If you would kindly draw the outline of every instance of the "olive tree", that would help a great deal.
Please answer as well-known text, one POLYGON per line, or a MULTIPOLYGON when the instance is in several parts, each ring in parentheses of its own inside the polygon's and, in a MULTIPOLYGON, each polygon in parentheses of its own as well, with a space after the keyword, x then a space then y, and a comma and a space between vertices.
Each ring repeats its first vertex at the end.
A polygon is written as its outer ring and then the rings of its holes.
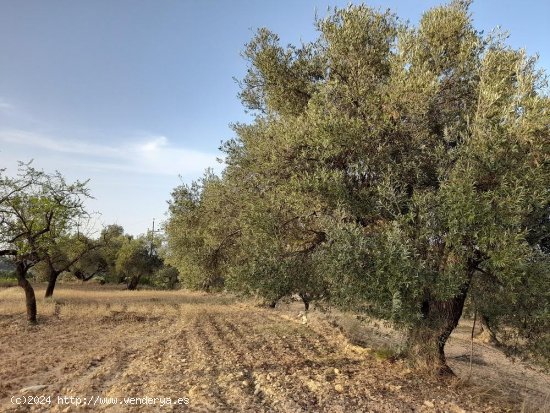
POLYGON ((232 201, 228 193, 229 187, 225 186, 211 171, 207 171, 202 179, 189 185, 183 184, 177 187, 172 194, 172 198, 169 203, 169 218, 165 225, 167 247, 164 256, 165 262, 178 270, 181 283, 184 287, 209 291, 223 288, 225 281, 224 273, 225 267, 231 255, 231 248, 234 244, 235 240, 240 234, 240 230, 235 220, 232 201))
POLYGON ((251 139, 247 128, 236 138, 242 158, 236 162, 241 168, 253 163, 263 170, 272 191, 286 203, 310 203, 301 218, 313 215, 316 230, 325 234, 313 254, 314 266, 327 278, 334 303, 357 304, 408 329, 411 347, 439 372, 448 373, 444 352, 445 343, 459 320, 474 277, 481 278, 494 297, 501 289, 499 313, 516 314, 518 298, 531 308, 522 315, 535 314, 548 325, 548 259, 532 236, 540 227, 536 220, 549 212, 549 99, 544 93, 544 77, 524 52, 511 49, 498 37, 484 37, 473 28, 467 2, 455 2, 426 12, 417 27, 399 24, 395 16, 358 5, 336 11, 318 22, 320 40, 299 49, 278 47, 276 36, 262 29, 252 43, 251 70, 244 81, 243 101, 250 107, 260 109, 251 139), (287 79, 300 67, 299 83, 287 79), (527 291, 537 294, 539 299, 526 301, 527 291))
POLYGON ((172 243, 173 256, 211 263, 208 253, 231 234, 231 253, 224 270, 227 285, 273 297, 302 290, 346 308, 357 308, 389 321, 408 332, 410 352, 424 360, 431 370, 444 374, 452 373, 446 364, 444 346, 459 320, 469 294, 487 294, 481 312, 520 336, 525 343, 548 343, 550 260, 548 254, 550 187, 550 100, 545 91, 545 74, 536 69, 536 60, 506 45, 505 38, 496 32, 487 36, 473 28, 468 1, 454 1, 426 11, 417 26, 402 22, 394 14, 359 5, 332 10, 327 17, 317 20, 318 40, 298 46, 281 47, 277 34, 261 28, 243 51, 250 68, 241 83, 241 101, 256 116, 250 124, 234 124, 236 137, 223 145, 226 167, 216 186, 225 189, 212 196, 199 188, 189 197, 191 214, 172 211, 172 217, 193 217, 181 221, 179 243, 172 243))
POLYGON ((136 290, 142 277, 151 275, 161 266, 162 262, 158 256, 151 253, 149 246, 144 238, 135 238, 137 239, 126 238, 123 242, 121 247, 117 254, 116 265, 116 270, 126 281, 128 290, 136 290))

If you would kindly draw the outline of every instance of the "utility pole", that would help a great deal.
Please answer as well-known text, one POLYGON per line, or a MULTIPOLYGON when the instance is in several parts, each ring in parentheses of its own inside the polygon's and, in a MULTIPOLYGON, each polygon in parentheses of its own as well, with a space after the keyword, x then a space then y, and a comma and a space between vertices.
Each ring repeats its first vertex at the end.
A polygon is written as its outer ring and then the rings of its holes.
POLYGON ((152 258, 153 252, 154 237, 155 227, 155 220, 153 217, 152 226, 151 236, 150 245, 150 255, 152 258))

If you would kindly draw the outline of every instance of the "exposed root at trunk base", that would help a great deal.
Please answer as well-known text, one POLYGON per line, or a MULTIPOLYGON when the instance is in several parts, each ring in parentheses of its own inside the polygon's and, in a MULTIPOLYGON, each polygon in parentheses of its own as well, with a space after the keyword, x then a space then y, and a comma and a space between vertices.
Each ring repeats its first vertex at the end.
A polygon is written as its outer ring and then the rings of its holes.
POLYGON ((409 357, 419 369, 424 371, 430 375, 442 378, 456 377, 451 368, 447 365, 444 349, 447 340, 450 335, 448 331, 438 332, 426 327, 421 327, 411 332, 409 337, 408 354, 409 357))
POLYGON ((409 352, 408 356, 410 359, 415 369, 422 373, 427 375, 432 376, 443 379, 448 379, 457 377, 456 375, 446 362, 438 357, 426 357, 426 354, 419 354, 417 346, 416 351, 409 352))
POLYGON ((438 367, 436 371, 436 375, 439 377, 444 378, 452 378, 456 377, 456 375, 450 367, 446 364, 443 365, 438 367))
POLYGON ((421 310, 422 318, 416 326, 411 330, 409 338, 409 347, 412 351, 412 355, 426 362, 426 367, 440 377, 445 377, 454 376, 453 372, 447 364, 444 349, 446 343, 451 334, 458 324, 463 310, 466 297, 469 288, 470 276, 467 283, 463 284, 460 289, 458 294, 451 298, 444 300, 439 300, 433 297, 430 291, 426 289, 424 299, 422 303, 421 310))
POLYGON ((500 344, 493 333, 487 330, 484 330, 474 336, 475 340, 476 340, 483 343, 492 345, 497 346, 500 344))

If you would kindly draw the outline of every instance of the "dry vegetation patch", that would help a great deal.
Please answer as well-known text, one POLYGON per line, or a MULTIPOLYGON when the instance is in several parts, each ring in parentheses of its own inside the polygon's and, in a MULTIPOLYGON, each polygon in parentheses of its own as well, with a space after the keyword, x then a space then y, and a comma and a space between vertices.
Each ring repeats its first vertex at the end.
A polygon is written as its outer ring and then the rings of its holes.
MULTIPOLYGON (((311 312, 308 324, 302 324, 296 307, 288 306, 273 310, 236 302, 232 296, 185 292, 124 291, 102 286, 59 286, 54 299, 39 302, 39 325, 30 327, 25 322, 22 292, 15 288, 0 290, 0 343, 4 351, 0 368, 0 411, 32 411, 30 407, 15 407, 9 399, 27 386, 46 385, 37 393, 55 396, 148 397, 189 397, 189 406, 164 407, 111 405, 85 407, 90 410, 123 411, 159 411, 340 412, 370 411, 377 412, 447 412, 480 411, 495 412, 520 410, 522 405, 491 392, 481 397, 475 386, 457 381, 445 383, 417 374, 403 361, 380 356, 380 346, 368 350, 349 341, 344 331, 336 328, 320 312, 311 312)), ((461 375, 461 343, 451 346, 450 358, 453 366, 461 375)), ((51 407, 34 406, 37 411, 65 410, 53 403, 51 407)), ((476 364, 475 369, 487 368, 493 361, 485 359, 486 365, 476 364)), ((38 286, 36 295, 41 296, 44 290, 38 286)), ((363 334, 365 340, 373 332, 363 334)))

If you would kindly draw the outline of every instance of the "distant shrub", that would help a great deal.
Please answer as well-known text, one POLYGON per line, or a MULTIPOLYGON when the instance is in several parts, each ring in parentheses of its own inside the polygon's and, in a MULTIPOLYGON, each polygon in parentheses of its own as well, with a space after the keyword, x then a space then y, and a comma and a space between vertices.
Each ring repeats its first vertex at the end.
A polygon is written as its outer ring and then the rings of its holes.
POLYGON ((179 284, 179 272, 176 268, 169 266, 164 266, 155 273, 153 277, 153 282, 155 286, 160 288, 167 289, 176 289, 179 284))

